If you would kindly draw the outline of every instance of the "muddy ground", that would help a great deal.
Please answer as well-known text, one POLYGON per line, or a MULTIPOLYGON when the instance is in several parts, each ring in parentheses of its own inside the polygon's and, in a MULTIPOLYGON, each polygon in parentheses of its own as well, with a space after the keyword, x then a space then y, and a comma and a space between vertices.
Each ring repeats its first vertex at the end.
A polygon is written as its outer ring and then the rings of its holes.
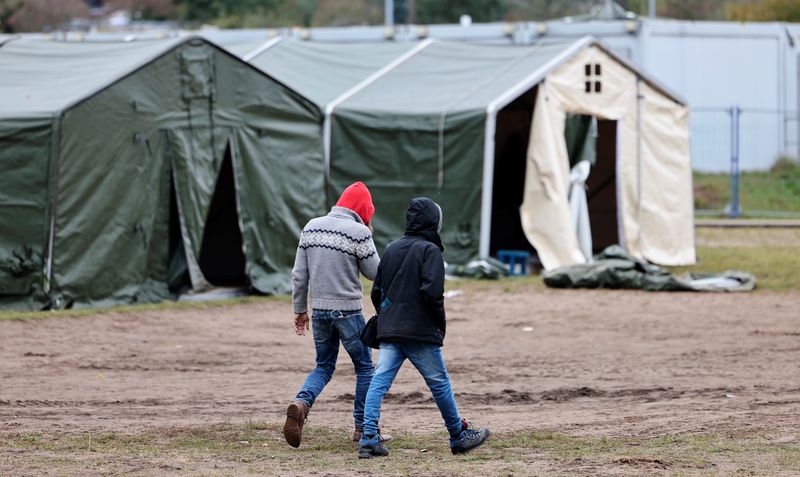
MULTIPOLYGON (((793 440, 800 425, 800 293, 707 294, 548 290, 534 283, 511 287, 466 284, 461 295, 447 299, 448 329, 444 352, 462 415, 497 432, 548 430, 573 436, 653 436, 719 433, 732 435, 758 433, 793 440)), ((0 437, 36 433, 68 435, 109 431, 134 433, 172 427, 259 421, 280 426, 286 408, 314 363, 312 337, 297 337, 292 333, 290 305, 284 300, 265 300, 254 303, 221 307, 102 314, 77 318, 61 317, 20 321, 0 321, 0 437)), ((403 367, 383 407, 384 431, 400 435, 441 433, 441 420, 422 379, 408 363, 403 367)), ((315 405, 308 425, 340 430, 342 436, 350 430, 354 373, 342 349, 336 374, 315 405)), ((1 473, 12 471, 25 457, 0 447, 1 473)))

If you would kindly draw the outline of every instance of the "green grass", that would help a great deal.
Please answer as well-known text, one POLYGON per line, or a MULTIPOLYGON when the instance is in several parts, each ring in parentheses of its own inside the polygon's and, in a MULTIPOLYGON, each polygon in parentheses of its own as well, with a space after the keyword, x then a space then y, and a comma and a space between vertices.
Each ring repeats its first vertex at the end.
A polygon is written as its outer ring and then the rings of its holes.
MULTIPOLYGON (((477 279, 469 278, 460 278, 445 281, 445 291, 461 290, 480 291, 499 290, 505 293, 515 293, 529 288, 540 289, 544 289, 545 287, 541 276, 537 274, 532 275, 508 277, 503 277, 496 280, 477 279)), ((365 304, 369 299, 369 294, 372 288, 372 282, 362 276, 361 280, 365 295, 365 304)))
POLYGON ((540 290, 545 288, 542 276, 538 274, 523 276, 514 276, 502 277, 496 280, 483 280, 467 278, 447 281, 445 284, 445 290, 459 290, 482 291, 498 290, 504 293, 516 293, 531 289, 540 290))
POLYGON ((686 272, 720 272, 728 270, 740 270, 752 272, 757 278, 757 291, 775 291, 782 292, 800 289, 800 229, 720 228, 697 228, 696 232, 698 264, 687 267, 673 267, 669 270, 677 275, 686 272))
POLYGON ((195 302, 187 301, 166 301, 157 303, 88 308, 41 311, 32 312, 0 310, 0 320, 23 320, 56 317, 68 317, 75 318, 113 313, 128 313, 132 312, 139 313, 151 311, 192 309, 209 309, 271 301, 290 302, 290 296, 286 295, 266 296, 257 296, 253 295, 226 299, 195 302))
MULTIPOLYGON (((800 217, 800 162, 788 159, 781 159, 768 171, 750 171, 741 173, 740 188, 740 208, 746 216, 768 216, 772 213, 790 213, 800 217)), ((694 172, 694 199, 695 210, 712 211, 722 212, 729 204, 730 192, 730 176, 726 173, 717 174, 694 172)))
POLYGON ((47 468, 55 474, 72 473, 101 466, 112 472, 122 470, 133 460, 143 469, 177 469, 186 474, 290 473, 294 472, 345 475, 353 473, 391 475, 474 475, 609 473, 649 474, 666 468, 672 473, 691 475, 722 469, 765 475, 800 472, 800 433, 779 438, 758 434, 736 435, 721 434, 675 435, 652 437, 589 437, 535 430, 494 434, 485 446, 461 457, 450 454, 445 433, 399 435, 389 445, 389 458, 360 461, 356 458, 356 445, 347 439, 345 430, 308 425, 300 449, 292 449, 283 441, 279 425, 260 423, 240 424, 218 424, 200 427, 159 428, 140 433, 17 434, 11 433, 0 434, 0 457, 5 453, 5 461, 18 470, 47 468))
POLYGON ((719 272, 733 269, 752 272, 756 276, 757 284, 757 290, 781 291, 800 290, 800 247, 774 247, 763 249, 752 247, 697 247, 698 264, 690 267, 675 267, 670 269, 673 273, 678 274, 689 271, 719 272))

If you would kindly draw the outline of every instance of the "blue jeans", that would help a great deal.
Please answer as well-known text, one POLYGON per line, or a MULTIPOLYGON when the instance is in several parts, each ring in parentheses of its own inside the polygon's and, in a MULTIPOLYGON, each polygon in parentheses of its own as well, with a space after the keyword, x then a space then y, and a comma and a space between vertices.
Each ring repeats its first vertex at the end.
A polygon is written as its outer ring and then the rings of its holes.
POLYGON ((402 364, 407 357, 422 375, 432 394, 446 426, 451 436, 458 436, 463 428, 440 347, 432 344, 418 343, 391 343, 381 342, 377 367, 366 397, 365 407, 364 428, 360 445, 376 445, 378 441, 378 425, 380 417, 380 410, 383 398, 390 388, 402 364))
POLYGON ((304 402, 310 407, 332 377, 335 370, 339 349, 339 342, 343 344, 353 363, 356 375, 356 383, 353 415, 356 428, 362 428, 364 419, 364 400, 374 372, 371 349, 361 342, 360 335, 366 322, 361 311, 314 310, 312 316, 313 335, 316 352, 316 367, 308 376, 295 399, 304 402))

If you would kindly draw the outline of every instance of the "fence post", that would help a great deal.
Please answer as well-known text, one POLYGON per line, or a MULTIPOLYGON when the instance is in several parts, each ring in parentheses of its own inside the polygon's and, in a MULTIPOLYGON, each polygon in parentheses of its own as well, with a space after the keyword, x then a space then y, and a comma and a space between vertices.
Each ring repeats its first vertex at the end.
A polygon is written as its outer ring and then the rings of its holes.
POLYGON ((741 110, 739 106, 734 106, 730 108, 731 120, 731 159, 729 217, 736 218, 741 215, 740 204, 740 174, 739 153, 740 127, 740 118, 741 110))
POLYGON ((395 21, 394 20, 394 0, 385 0, 384 5, 384 22, 385 26, 394 26, 395 21))

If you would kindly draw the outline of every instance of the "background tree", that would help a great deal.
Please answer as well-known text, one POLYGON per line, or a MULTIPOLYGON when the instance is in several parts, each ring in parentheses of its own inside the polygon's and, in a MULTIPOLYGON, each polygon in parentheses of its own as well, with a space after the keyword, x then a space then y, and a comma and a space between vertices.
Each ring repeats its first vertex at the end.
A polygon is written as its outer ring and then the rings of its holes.
POLYGON ((729 19, 736 21, 771 21, 800 22, 800 0, 769 0, 753 1, 751 0, 742 4, 731 4, 727 5, 726 12, 729 19))
POLYGON ((242 17, 250 13, 255 12, 263 8, 276 7, 275 2, 271 0, 177 0, 182 10, 182 18, 187 21, 196 23, 209 22, 216 19, 234 16, 242 17))
POLYGON ((319 0, 316 11, 314 12, 312 26, 336 26, 359 25, 378 25, 383 23, 384 19, 383 14, 384 4, 384 0, 319 0))
POLYGON ((0 32, 9 33, 13 33, 13 28, 9 21, 10 18, 23 7, 23 0, 0 0, 0 32))
POLYGON ((657 10, 658 16, 680 19, 691 20, 721 20, 725 18, 725 5, 730 2, 723 0, 662 0, 657 3, 657 10))
MULTIPOLYGON (((113 9, 124 9, 130 11, 133 17, 154 20, 181 20, 190 28, 205 23, 209 23, 228 28, 263 28, 268 27, 373 25, 382 24, 384 20, 384 0, 103 0, 103 4, 113 9)), ((475 22, 512 21, 540 21, 584 14, 601 0, 395 0, 395 23, 433 24, 438 23, 457 23, 462 14, 469 14, 475 22)), ((696 20, 779 21, 800 21, 800 0, 657 0, 657 14, 661 17, 696 20)), ((0 0, 0 28, 5 31, 34 31, 57 28, 71 18, 87 15, 85 1, 95 2, 99 0, 0 0)), ((616 0, 626 10, 646 15, 648 0, 616 0)))
POLYGON ((474 22, 492 22, 502 20, 506 10, 505 2, 501 0, 452 0, 448 1, 432 0, 405 0, 409 4, 414 4, 408 21, 419 24, 458 23, 461 15, 466 14, 471 16, 474 22))
POLYGON ((50 31, 59 29, 72 19, 88 17, 89 11, 86 3, 82 0, 24 0, 22 7, 11 16, 8 21, 13 31, 25 32, 50 31))
POLYGON ((168 20, 178 18, 179 9, 173 0, 110 0, 107 5, 114 10, 126 10, 130 12, 132 17, 137 19, 152 20, 168 20))
POLYGON ((506 11, 505 20, 510 21, 541 21, 564 17, 577 15, 588 12, 591 7, 596 3, 594 0, 571 0, 567 1, 559 0, 505 0, 506 11))

